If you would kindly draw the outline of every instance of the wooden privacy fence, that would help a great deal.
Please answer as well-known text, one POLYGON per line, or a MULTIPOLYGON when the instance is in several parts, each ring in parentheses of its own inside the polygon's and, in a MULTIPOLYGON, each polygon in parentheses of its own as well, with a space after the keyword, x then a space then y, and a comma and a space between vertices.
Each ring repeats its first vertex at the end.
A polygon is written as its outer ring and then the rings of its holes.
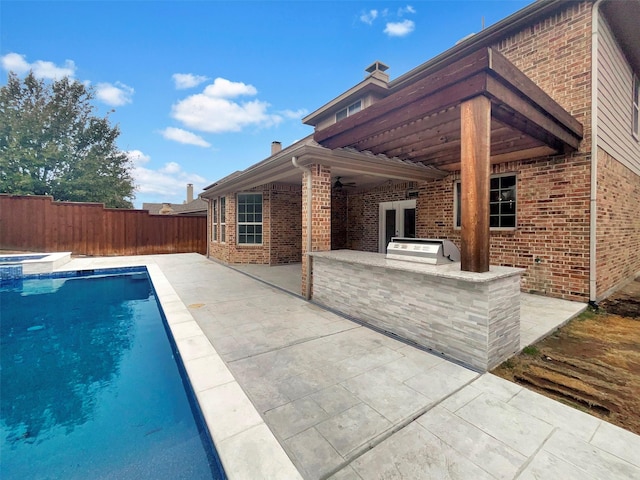
POLYGON ((0 249, 49 252, 70 251, 74 254, 89 255, 129 255, 196 252, 206 255, 207 230, 207 217, 163 215, 151 215, 145 210, 106 209, 102 203, 55 202, 51 196, 14 196, 0 193, 0 249))

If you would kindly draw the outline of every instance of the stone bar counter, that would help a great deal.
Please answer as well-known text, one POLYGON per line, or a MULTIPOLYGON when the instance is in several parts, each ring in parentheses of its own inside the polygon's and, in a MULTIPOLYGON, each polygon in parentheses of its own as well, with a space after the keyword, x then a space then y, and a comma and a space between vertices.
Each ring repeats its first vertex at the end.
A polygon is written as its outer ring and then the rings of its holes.
POLYGON ((384 254, 347 250, 322 251, 312 253, 312 301, 327 307, 426 348, 480 371, 489 370, 519 350, 520 322, 520 279, 523 269, 493 266, 485 273, 461 272, 460 263, 433 265, 407 261, 386 259, 384 254))

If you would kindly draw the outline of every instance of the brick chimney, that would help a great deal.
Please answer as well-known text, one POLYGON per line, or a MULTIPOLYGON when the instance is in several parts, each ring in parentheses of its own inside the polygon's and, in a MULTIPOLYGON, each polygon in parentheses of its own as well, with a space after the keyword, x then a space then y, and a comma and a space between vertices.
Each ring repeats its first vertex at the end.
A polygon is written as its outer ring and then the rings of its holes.
POLYGON ((282 150, 282 146, 281 142, 277 141, 273 141, 271 144, 271 155, 273 155, 281 151, 282 150))
POLYGON ((193 184, 189 183, 188 185, 187 183, 187 192, 186 203, 188 203, 192 202, 194 198, 193 193, 193 184))

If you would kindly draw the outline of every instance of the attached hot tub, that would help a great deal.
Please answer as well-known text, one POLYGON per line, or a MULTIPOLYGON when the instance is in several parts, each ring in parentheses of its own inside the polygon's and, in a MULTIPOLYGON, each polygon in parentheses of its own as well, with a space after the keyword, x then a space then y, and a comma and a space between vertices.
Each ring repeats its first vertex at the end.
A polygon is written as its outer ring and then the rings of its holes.
POLYGON ((71 252, 58 252, 54 253, 29 253, 0 255, 0 281, 6 281, 16 279, 24 275, 43 274, 50 273, 70 261, 71 257, 71 252))

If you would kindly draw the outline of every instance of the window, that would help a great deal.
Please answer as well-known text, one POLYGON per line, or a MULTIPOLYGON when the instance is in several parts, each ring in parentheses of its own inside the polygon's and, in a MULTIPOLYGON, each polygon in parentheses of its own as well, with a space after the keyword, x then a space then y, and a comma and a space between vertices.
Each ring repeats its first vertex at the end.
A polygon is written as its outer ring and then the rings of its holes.
POLYGON ((217 199, 213 199, 211 203, 212 211, 212 241, 217 242, 218 240, 218 203, 217 199))
POLYGON ((238 244, 262 244, 262 194, 249 193, 247 194, 238 194, 237 203, 238 242, 238 244))
POLYGON ((632 134, 636 139, 640 139, 640 78, 634 74, 633 79, 633 96, 632 125, 632 134))
MULTIPOLYGON (((490 228, 516 228, 516 208, 517 204, 516 187, 516 176, 511 174, 509 175, 495 176, 490 179, 490 197, 489 201, 490 217, 490 228)), ((461 227, 461 184, 459 181, 455 183, 455 227, 461 227)))
POLYGON ((336 122, 337 122, 360 111, 362 107, 362 103, 360 99, 358 101, 341 110, 336 113, 336 122))
POLYGON ((220 200, 220 242, 225 244, 226 240, 226 197, 221 197, 220 200))

